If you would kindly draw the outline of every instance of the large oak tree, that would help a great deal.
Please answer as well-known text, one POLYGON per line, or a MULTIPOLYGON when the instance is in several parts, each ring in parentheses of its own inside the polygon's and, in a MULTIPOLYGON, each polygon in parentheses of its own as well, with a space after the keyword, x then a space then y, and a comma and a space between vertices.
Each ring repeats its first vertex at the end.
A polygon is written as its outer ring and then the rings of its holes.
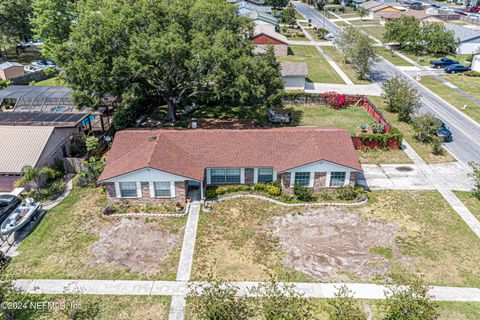
POLYGON ((278 103, 282 93, 283 83, 279 73, 279 66, 271 49, 266 55, 254 56, 252 52, 253 47, 247 39, 253 27, 252 22, 236 14, 235 7, 222 0, 80 0, 77 4, 78 15, 71 29, 69 39, 61 46, 56 46, 54 54, 56 60, 63 69, 66 80, 74 89, 74 97, 79 105, 97 106, 106 94, 123 97, 123 104, 119 114, 132 121, 138 108, 146 111, 164 104, 168 105, 168 118, 175 121, 177 112, 192 104, 199 106, 218 105, 227 107, 235 105, 249 107, 278 103))

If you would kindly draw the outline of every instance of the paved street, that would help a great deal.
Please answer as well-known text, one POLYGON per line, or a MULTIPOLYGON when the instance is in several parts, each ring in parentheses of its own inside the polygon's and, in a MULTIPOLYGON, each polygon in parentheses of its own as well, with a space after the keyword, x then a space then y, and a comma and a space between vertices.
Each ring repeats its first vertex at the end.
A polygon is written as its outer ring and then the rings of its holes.
MULTIPOLYGON (((395 75, 399 75, 404 77, 408 77, 417 88, 422 96, 423 107, 421 112, 431 112, 444 121, 449 126, 453 133, 454 137, 454 141, 450 143, 446 144, 446 148, 459 160, 466 164, 471 161, 475 161, 480 163, 480 125, 449 104, 444 100, 409 77, 398 68, 385 60, 382 60, 373 67, 369 75, 376 82, 382 82, 395 75)), ((296 8, 305 17, 311 19, 314 25, 325 27, 332 33, 337 34, 341 32, 340 28, 321 15, 311 7, 307 5, 297 2, 293 2, 296 8)))

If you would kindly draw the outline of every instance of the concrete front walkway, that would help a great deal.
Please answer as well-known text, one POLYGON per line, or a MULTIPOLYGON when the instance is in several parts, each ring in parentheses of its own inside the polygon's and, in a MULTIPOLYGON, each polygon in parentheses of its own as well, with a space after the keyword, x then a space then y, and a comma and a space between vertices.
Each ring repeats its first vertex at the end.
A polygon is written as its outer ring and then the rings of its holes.
MULTIPOLYGON (((194 251, 196 238, 197 228, 199 219, 200 205, 200 201, 197 200, 192 202, 189 213, 185 229, 184 236, 177 273, 176 280, 181 283, 185 283, 190 279, 193 262, 194 251)), ((172 298, 170 306, 169 320, 180 320, 184 319, 185 305, 186 307, 185 293, 180 290, 176 290, 171 294, 172 298)), ((195 194, 196 198, 200 198, 199 194, 195 194)), ((170 288, 167 284, 166 288, 170 288)), ((153 289, 153 283, 152 285, 152 291, 153 289)))
POLYGON ((354 84, 350 79, 336 63, 330 58, 320 46, 318 46, 316 47, 325 58, 327 61, 342 79, 347 85, 352 85, 354 84))
MULTIPOLYGON (((132 295, 171 296, 175 297, 188 295, 188 286, 186 281, 145 281, 123 280, 15 280, 14 285, 25 293, 34 294, 63 294, 72 292, 89 295, 132 295)), ((430 292, 434 300, 441 301, 461 301, 480 302, 480 288, 453 287, 432 286, 430 292)), ((292 283, 296 291, 308 298, 333 298, 336 291, 343 283, 292 283)), ((373 284, 355 283, 344 283, 353 292, 354 298, 363 299, 385 299, 385 286, 373 284)), ((239 294, 247 296, 256 296, 249 291, 249 289, 258 285, 258 282, 231 282, 231 284, 239 288, 239 294)), ((181 315, 183 318, 183 311, 181 315)))

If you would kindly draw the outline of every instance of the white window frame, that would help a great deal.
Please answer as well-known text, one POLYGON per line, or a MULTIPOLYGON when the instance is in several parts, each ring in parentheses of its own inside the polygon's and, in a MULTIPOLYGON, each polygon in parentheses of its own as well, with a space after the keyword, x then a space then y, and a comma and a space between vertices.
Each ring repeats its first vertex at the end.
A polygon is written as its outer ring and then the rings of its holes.
MULTIPOLYGON (((210 184, 216 185, 233 184, 244 184, 245 182, 245 169, 243 168, 209 168, 207 171, 208 176, 207 177, 207 183, 210 184), (213 181, 212 176, 213 178, 212 174, 214 170, 223 170, 224 172, 224 178, 225 178, 223 182, 219 182, 213 181), (231 173, 231 171, 234 170, 238 171, 239 175, 239 179, 238 182, 232 182, 227 180, 228 173, 229 169, 231 173)), ((230 174, 230 176, 234 176, 232 175, 230 174)))
POLYGON ((312 172, 308 171, 297 171, 299 172, 294 172, 294 175, 292 185, 295 186, 296 179, 296 175, 300 173, 304 174, 308 173, 309 175, 309 176, 308 184, 303 186, 305 187, 311 187, 312 185, 312 172))
POLYGON ((153 186, 153 193, 156 198, 168 198, 172 197, 172 186, 171 181, 154 181, 152 182, 153 186), (156 192, 157 188, 156 190, 155 184, 159 183, 168 184, 168 185, 169 186, 162 190, 166 190, 168 189, 169 194, 167 195, 157 195, 156 192))
POLYGON ((137 181, 138 182, 132 181, 123 181, 121 182, 116 182, 115 185, 118 199, 119 198, 140 198, 141 196, 141 183, 137 181), (135 184, 136 196, 123 196, 122 194, 122 190, 121 185, 125 183, 133 183, 135 184))
POLYGON ((265 167, 263 168, 258 168, 257 172, 255 173, 257 173, 256 180, 257 182, 261 182, 260 179, 260 171, 263 170, 267 169, 272 171, 271 178, 272 176, 272 180, 270 181, 275 181, 275 172, 274 168, 269 167, 265 167))
POLYGON ((336 171, 334 172, 330 172, 329 175, 328 179, 329 187, 333 188, 337 188, 345 186, 349 183, 349 172, 340 171, 336 171), (343 173, 345 176, 343 183, 343 185, 332 185, 332 174, 335 173, 343 173))

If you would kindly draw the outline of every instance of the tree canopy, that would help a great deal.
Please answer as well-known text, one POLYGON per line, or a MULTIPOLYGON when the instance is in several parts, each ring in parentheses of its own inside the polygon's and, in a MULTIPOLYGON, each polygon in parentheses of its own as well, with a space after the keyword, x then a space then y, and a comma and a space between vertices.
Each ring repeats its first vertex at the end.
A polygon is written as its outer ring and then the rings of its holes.
POLYGON ((373 40, 353 27, 349 26, 335 40, 336 44, 344 55, 346 61, 352 64, 356 67, 359 79, 364 78, 372 65, 379 59, 373 45, 373 40))
POLYGON ((447 31, 444 25, 440 23, 424 23, 412 16, 403 16, 401 19, 388 21, 385 26, 384 40, 390 42, 397 42, 404 50, 418 54, 423 52, 432 53, 444 53, 453 52, 455 49, 455 39, 452 31, 447 31))
POLYGON ((164 104, 168 104, 168 119, 175 120, 177 111, 184 111, 188 105, 246 106, 268 105, 280 102, 283 86, 278 64, 271 49, 264 55, 253 56, 251 42, 246 39, 254 27, 248 18, 237 16, 234 7, 221 0, 171 0, 167 1, 129 0, 82 0, 77 3, 78 14, 67 41, 54 47, 52 55, 63 70, 63 76, 74 90, 74 99, 78 105, 98 106, 105 95, 121 96, 123 101, 117 117, 132 122, 138 110, 146 111, 164 104))
POLYGON ((32 7, 33 7, 33 13, 32 24, 35 35, 43 39, 44 46, 43 44, 42 52, 46 57, 50 57, 53 49, 52 46, 60 45, 67 41, 71 30, 72 22, 76 18, 75 6, 76 0, 34 0, 32 7))
POLYGON ((28 39, 32 36, 30 21, 32 14, 32 0, 2 0, 0 3, 0 44, 15 44, 19 41, 23 41, 28 39))

